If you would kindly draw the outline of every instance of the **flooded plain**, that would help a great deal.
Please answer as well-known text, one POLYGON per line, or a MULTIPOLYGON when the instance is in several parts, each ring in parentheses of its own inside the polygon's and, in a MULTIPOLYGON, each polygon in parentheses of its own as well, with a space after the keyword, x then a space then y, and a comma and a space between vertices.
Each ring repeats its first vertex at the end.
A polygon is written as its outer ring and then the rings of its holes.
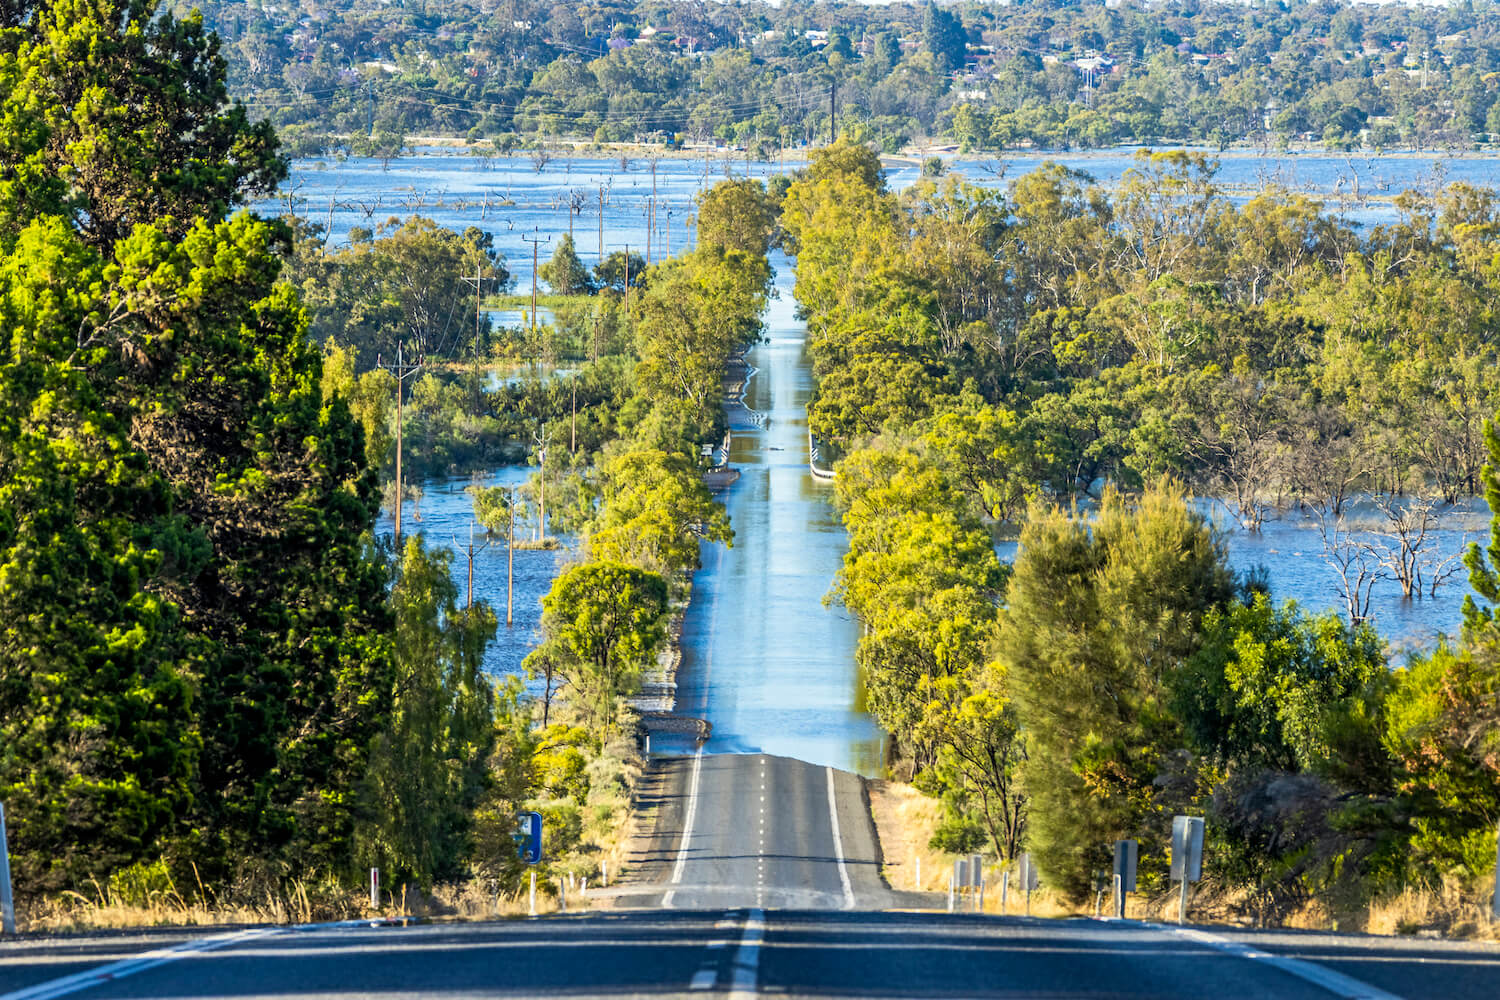
MULTIPOLYGON (((767 316, 769 339, 746 358, 756 369, 744 395, 747 408, 732 407, 733 462, 741 478, 723 494, 735 529, 735 547, 706 546, 685 628, 677 709, 713 723, 712 751, 764 751, 871 774, 881 769, 881 732, 861 706, 853 656, 860 627, 842 609, 822 604, 847 545, 831 500, 832 487, 809 476, 805 407, 812 386, 803 325, 794 314, 792 262, 778 254, 773 258, 778 293, 767 316)), ((571 217, 583 263, 593 265, 602 238, 604 250, 644 250, 652 177, 645 159, 556 159, 538 173, 524 156, 490 161, 450 154, 405 156, 384 168, 375 160, 305 161, 294 165, 289 202, 343 242, 350 228, 420 213, 457 230, 473 225, 492 233, 521 289, 530 289, 531 256, 522 236, 566 234, 571 217)), ((1295 157, 1226 156, 1218 180, 1237 193, 1274 181, 1325 195, 1361 225, 1388 221, 1392 192, 1452 179, 1492 185, 1500 181, 1500 162, 1490 158, 1350 157, 1303 154, 1295 157), (1368 199, 1355 205, 1347 199, 1355 187, 1368 199)), ((1314 524, 1290 513, 1249 534, 1221 516, 1232 563, 1239 571, 1264 566, 1276 600, 1295 599, 1310 611, 1343 610, 1335 577, 1314 524)), ((709 157, 658 160, 653 260, 691 245, 692 202, 696 193, 727 175, 769 177, 777 166, 709 157)), ((1457 630, 1466 582, 1460 574, 1426 600, 1405 601, 1389 579, 1376 583, 1371 602, 1377 628, 1397 650, 1419 648, 1457 630)), ((501 629, 484 662, 493 675, 514 673, 539 638, 540 599, 572 552, 517 551, 513 627, 501 629)), ((406 511, 404 528, 422 533, 430 545, 463 549, 473 523, 467 477, 425 481, 421 501, 406 511)), ((504 614, 507 558, 499 539, 474 557, 474 593, 504 614)), ((1445 559, 1487 529, 1488 514, 1480 500, 1444 517, 1434 552, 1445 559)), ((1132 150, 1052 157, 1112 185, 1132 163, 1132 150)), ((998 186, 1039 165, 1046 156, 1005 157, 965 168, 975 183, 998 186)), ((533 470, 514 466, 477 477, 486 484, 520 482, 533 470)), ((890 186, 903 189, 919 176, 915 165, 895 165, 890 186)), ((459 554, 452 565, 461 592, 467 583, 467 560, 459 554)), ((286 199, 259 206, 268 215, 285 209, 286 199)), ((389 537, 391 519, 383 517, 377 531, 389 537)), ((1001 543, 998 551, 1011 558, 1015 545, 1001 543)))

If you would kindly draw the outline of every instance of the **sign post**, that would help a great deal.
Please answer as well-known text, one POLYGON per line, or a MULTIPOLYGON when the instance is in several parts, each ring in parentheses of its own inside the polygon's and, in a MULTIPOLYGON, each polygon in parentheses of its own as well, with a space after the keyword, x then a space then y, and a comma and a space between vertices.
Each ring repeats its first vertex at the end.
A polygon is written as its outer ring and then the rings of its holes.
POLYGON ((8 847, 8 837, 6 829, 4 806, 0 802, 0 927, 6 935, 16 935, 16 928, 8 847))
POLYGON ((1180 880, 1179 924, 1185 924, 1189 884, 1200 880, 1203 847, 1204 827, 1203 817, 1174 816, 1170 877, 1174 880, 1180 880))
MULTIPOLYGON (((1500 923, 1500 824, 1497 824, 1497 854, 1495 890, 1492 899, 1492 919, 1500 923)), ((1 833, 4 828, 0 828, 1 833)))
POLYGON ((543 836, 543 818, 538 812, 526 812, 519 815, 520 826, 516 838, 521 858, 528 865, 538 864, 543 858, 542 840, 543 836))
POLYGON ((1138 845, 1135 840, 1119 840, 1114 843, 1114 859, 1113 872, 1115 918, 1125 919, 1128 893, 1136 891, 1136 884, 1138 845))

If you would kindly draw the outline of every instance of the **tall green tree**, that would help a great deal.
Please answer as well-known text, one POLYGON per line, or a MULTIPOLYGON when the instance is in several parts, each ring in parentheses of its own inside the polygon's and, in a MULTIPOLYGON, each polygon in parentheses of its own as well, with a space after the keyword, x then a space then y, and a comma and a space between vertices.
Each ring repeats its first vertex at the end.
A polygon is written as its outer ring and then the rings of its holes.
POLYGON ((0 117, 10 123, 0 138, 0 232, 14 233, 29 220, 50 214, 68 218, 87 243, 107 251, 140 223, 152 223, 174 237, 184 234, 198 217, 221 218, 234 207, 272 192, 287 173, 270 122, 252 123, 242 105, 228 101, 225 64, 217 36, 207 30, 198 11, 180 18, 151 0, 40 0, 21 4, 25 16, 9 23, 0 34, 0 117))
POLYGON ((1025 783, 1030 805, 1030 843, 1049 882, 1075 898, 1087 892, 1091 870, 1107 866, 1106 845, 1125 836, 1159 842, 1163 819, 1160 802, 1155 781, 1169 765, 1168 753, 1180 745, 1180 726, 1169 707, 1170 679, 1197 650, 1203 616, 1231 599, 1235 588, 1222 541, 1202 517, 1189 510, 1181 491, 1162 485, 1132 503, 1114 491, 1107 493, 1094 518, 1036 509, 1022 533, 1020 549, 1001 614, 997 650, 1028 741, 1025 783))
POLYGON ((594 562, 577 566, 558 576, 543 601, 543 631, 570 669, 568 680, 578 698, 578 704, 599 731, 607 735, 614 725, 617 698, 631 692, 644 662, 653 656, 665 637, 664 617, 667 607, 667 584, 660 574, 615 562, 594 562))
POLYGON ((486 790, 491 753, 495 746, 494 692, 481 667, 483 650, 498 626, 494 613, 485 603, 459 608, 448 552, 427 552, 417 537, 407 541, 390 599, 394 614, 395 678, 390 693, 389 723, 374 743, 365 793, 373 817, 362 829, 361 856, 396 877, 410 877, 425 887, 435 878, 453 877, 470 853, 473 816, 486 790))
POLYGON ((98 313, 105 269, 96 253, 81 245, 62 219, 32 222, 0 259, 0 322, 9 333, 0 356, 0 743, 0 795, 6 805, 16 891, 24 898, 68 888, 157 855, 166 839, 176 834, 192 802, 201 739, 194 731, 194 678, 179 608, 164 591, 200 570, 209 556, 204 538, 172 510, 170 486, 131 444, 129 423, 94 386, 86 373, 109 353, 97 348, 80 353, 73 334, 98 313))
POLYGON ((1476 542, 1471 544, 1464 558, 1473 592, 1486 603, 1481 605, 1472 595, 1466 595, 1463 609, 1466 629, 1473 633, 1478 633, 1495 624, 1496 607, 1500 605, 1500 432, 1493 421, 1485 424, 1484 437, 1489 458, 1481 474, 1485 498, 1492 514, 1490 543, 1483 548, 1476 542))
POLYGON ((733 533, 723 506, 703 484, 698 467, 687 456, 652 450, 635 450, 612 457, 602 464, 600 489, 603 500, 595 516, 588 542, 589 553, 596 559, 632 564, 666 575, 694 569, 700 565, 700 541, 719 542, 732 546, 733 533))
POLYGON ((564 295, 591 294, 596 288, 588 271, 579 258, 571 235, 564 235, 559 241, 550 260, 539 266, 539 277, 546 282, 555 294, 564 295))

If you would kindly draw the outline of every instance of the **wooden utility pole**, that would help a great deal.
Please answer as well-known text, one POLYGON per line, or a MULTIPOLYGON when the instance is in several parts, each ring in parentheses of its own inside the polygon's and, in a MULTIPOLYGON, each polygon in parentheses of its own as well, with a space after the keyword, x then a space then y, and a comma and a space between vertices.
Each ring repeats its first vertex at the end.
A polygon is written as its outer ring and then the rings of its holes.
POLYGON ((476 274, 471 278, 465 276, 461 279, 476 290, 476 304, 474 342, 476 353, 480 334, 480 330, 483 313, 484 298, 482 292, 482 281, 484 280, 482 264, 476 262, 476 274))
POLYGON ((537 438, 539 445, 539 511, 537 535, 538 542, 544 542, 546 537, 545 488, 547 444, 546 424, 542 423, 541 435, 537 438))
POLYGON ((506 623, 507 627, 511 627, 513 620, 513 569, 515 510, 515 487, 509 487, 507 492, 508 530, 507 561, 507 604, 506 623))
POLYGON ((401 534, 402 510, 404 498, 403 491, 402 458, 403 454, 403 392, 405 380, 421 369, 422 363, 408 364, 404 362, 403 345, 398 343, 398 352, 395 365, 383 365, 381 358, 377 355, 377 367, 385 368, 395 376, 397 384, 396 394, 397 398, 396 501, 394 516, 394 540, 399 545, 401 534))
POLYGON ((657 197, 657 159, 653 156, 649 161, 652 183, 652 187, 647 232, 646 262, 648 266, 651 262, 651 233, 655 223, 655 209, 657 197))
POLYGON ((837 87, 837 82, 835 78, 831 82, 830 107, 831 116, 830 133, 830 144, 836 143, 837 139, 836 117, 837 113, 836 97, 837 87))
POLYGON ((490 542, 487 535, 485 543, 476 549, 474 543, 474 533, 472 523, 467 548, 460 550, 455 537, 453 543, 455 551, 465 551, 467 558, 467 595, 466 610, 472 609, 473 597, 474 557, 489 546, 490 542))
POLYGON ((604 261, 604 214, 606 187, 601 184, 598 190, 598 262, 601 266, 604 261))
MULTIPOLYGON (((550 242, 550 236, 545 238, 535 237, 525 237, 523 234, 522 239, 532 245, 533 249, 532 289, 531 294, 531 332, 534 343, 536 336, 538 249, 540 244, 550 242)), ((536 226, 533 233, 537 232, 536 226)))

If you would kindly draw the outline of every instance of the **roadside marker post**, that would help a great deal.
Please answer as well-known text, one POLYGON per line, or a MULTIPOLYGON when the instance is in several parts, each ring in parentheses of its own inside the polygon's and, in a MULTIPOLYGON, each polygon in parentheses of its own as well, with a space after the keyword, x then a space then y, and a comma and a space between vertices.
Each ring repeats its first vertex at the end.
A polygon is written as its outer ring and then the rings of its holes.
POLYGON ((1200 881, 1203 848, 1204 818, 1180 815, 1174 817, 1170 877, 1174 880, 1180 880, 1180 891, 1178 923, 1185 924, 1190 882, 1200 881))
POLYGON ((982 855, 975 853, 970 856, 969 863, 970 884, 973 889, 975 912, 979 911, 981 907, 983 881, 984 877, 982 855))
POLYGON ((1000 909, 1002 914, 1007 913, 1008 893, 1008 887, 1010 879, 1010 872, 1007 870, 1002 872, 1001 881, 1001 886, 1000 909))
POLYGON ((17 934, 13 898, 4 805, 0 802, 0 927, 7 936, 17 934))
MULTIPOLYGON (((1497 855, 1495 888, 1492 898, 1492 919, 1500 923, 1500 824, 1497 824, 1497 855)), ((6 891, 8 897, 8 869, 7 867, 6 883, 7 887, 6 891)), ((3 835, 3 822, 0 822, 0 835, 3 835)), ((3 813, 0 813, 0 820, 3 820, 3 813)))
POLYGON ((1128 893, 1136 891, 1138 844, 1136 840, 1117 840, 1114 845, 1113 885, 1114 911, 1115 917, 1121 919, 1125 917, 1128 893))
POLYGON ((373 866, 370 870, 370 908, 378 910, 380 907, 379 874, 379 869, 373 866))
POLYGON ((1039 887, 1039 875, 1029 852, 1024 852, 1020 858, 1019 870, 1021 883, 1021 888, 1026 892, 1026 915, 1031 916, 1031 899, 1033 891, 1039 887))
POLYGON ((950 875, 950 883, 948 895, 948 901, 947 909, 949 913, 954 912, 955 902, 955 894, 957 879, 956 871, 950 875))

